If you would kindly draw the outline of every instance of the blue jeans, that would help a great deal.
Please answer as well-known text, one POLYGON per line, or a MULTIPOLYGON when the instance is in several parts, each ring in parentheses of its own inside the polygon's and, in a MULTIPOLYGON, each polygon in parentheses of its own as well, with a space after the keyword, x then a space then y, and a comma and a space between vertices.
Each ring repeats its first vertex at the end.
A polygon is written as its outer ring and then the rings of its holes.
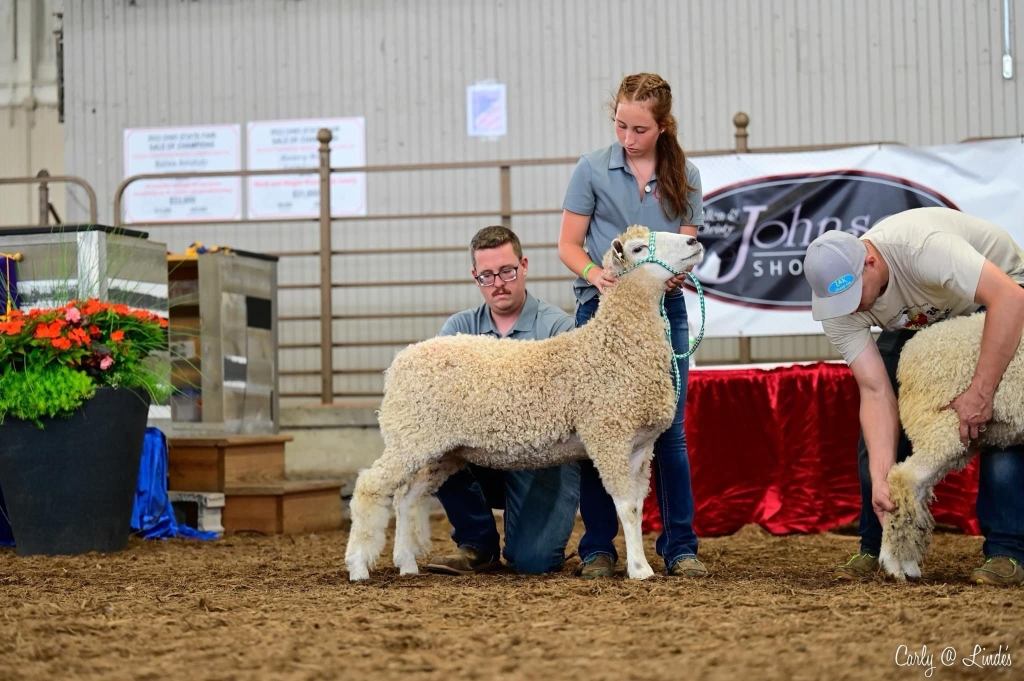
MULTIPOLYGON (((1024 563, 1024 446, 1015 446, 1003 450, 989 449, 980 453, 980 474, 976 510, 981 530, 986 539, 983 545, 983 552, 986 557, 1010 557, 1024 563)), ((877 556, 881 552, 882 528, 872 508, 872 491, 868 453, 862 434, 858 446, 858 459, 862 501, 862 509, 859 526, 861 541, 861 552, 877 556)), ((899 390, 896 375, 900 354, 905 344, 913 335, 914 331, 883 331, 878 338, 877 344, 895 394, 899 390)), ((911 445, 901 427, 897 449, 897 463, 912 455, 911 445)))
MULTIPOLYGON (((684 428, 688 359, 677 359, 682 387, 672 424, 655 442, 653 465, 655 488, 664 528, 656 543, 657 553, 664 559, 666 567, 671 568, 679 559, 697 556, 698 541, 693 529, 694 503, 684 428)), ((619 529, 618 517, 611 497, 606 491, 592 462, 588 459, 580 462, 580 510, 586 531, 579 545, 579 556, 585 561, 599 554, 605 554, 617 561, 618 556, 612 542, 619 529)), ((687 315, 683 294, 665 296, 665 306, 670 325, 673 349, 678 355, 687 352, 689 341, 687 315)), ((599 295, 576 307, 576 327, 581 327, 595 315, 599 304, 599 295)))
POLYGON ((499 537, 492 508, 504 508, 505 545, 502 553, 507 564, 521 574, 537 574, 560 570, 564 561, 566 546, 574 526, 579 499, 579 466, 576 461, 568 464, 535 470, 501 471, 470 464, 447 479, 438 490, 437 495, 453 527, 452 538, 459 547, 469 547, 496 560, 499 553, 499 537))

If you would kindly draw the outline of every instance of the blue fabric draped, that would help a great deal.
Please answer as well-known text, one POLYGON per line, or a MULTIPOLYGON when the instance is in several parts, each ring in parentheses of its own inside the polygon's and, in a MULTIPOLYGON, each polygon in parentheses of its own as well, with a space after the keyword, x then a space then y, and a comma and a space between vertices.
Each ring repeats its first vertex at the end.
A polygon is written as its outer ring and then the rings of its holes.
POLYGON ((217 539, 217 533, 200 531, 176 522, 172 505, 169 500, 167 486, 167 448, 166 437, 160 429, 149 427, 146 432, 140 464, 139 476, 131 524, 132 529, 137 535, 147 539, 160 539, 178 537, 206 540, 217 539))
MULTIPOLYGON (((0 253, 0 316, 6 315, 8 296, 12 299, 14 308, 20 308, 20 301, 18 297, 17 285, 16 262, 0 253)), ((7 516, 7 511, 3 495, 2 488, 0 488, 0 546, 14 546, 14 540, 12 532, 7 516)))

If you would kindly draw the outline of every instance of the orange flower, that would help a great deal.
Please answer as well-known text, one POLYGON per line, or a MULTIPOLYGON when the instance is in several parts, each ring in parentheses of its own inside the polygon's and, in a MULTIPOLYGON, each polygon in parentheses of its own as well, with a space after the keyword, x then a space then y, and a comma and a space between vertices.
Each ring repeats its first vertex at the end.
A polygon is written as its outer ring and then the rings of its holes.
POLYGON ((162 328, 167 328, 168 326, 168 321, 166 318, 158 317, 159 325, 162 328))
POLYGON ((102 332, 100 328, 99 327, 95 325, 91 325, 89 331, 90 335, 95 336, 100 336, 102 332))
POLYGON ((41 322, 36 328, 34 337, 38 339, 49 338, 56 338, 60 336, 60 330, 66 323, 59 320, 48 325, 41 322))
POLYGON ((122 315, 128 315, 130 311, 128 306, 122 304, 112 305, 112 307, 115 313, 122 315))
POLYGON ((17 334, 21 332, 25 324, 25 321, 21 319, 12 319, 12 320, 4 323, 0 323, 0 332, 11 335, 17 334))
POLYGON ((111 340, 115 342, 119 342, 123 340, 124 336, 124 330, 116 330, 111 335, 111 340))
POLYGON ((89 334, 80 328, 74 328, 69 332, 68 336, 71 340, 80 345, 88 344, 91 340, 89 334))
POLYGON ((106 307, 96 299, 91 299, 81 308, 84 315, 92 315, 104 310, 106 307))
POLYGON ((66 350, 71 347, 71 342, 67 338, 57 337, 59 338, 54 338, 51 342, 53 346, 59 349, 66 350))

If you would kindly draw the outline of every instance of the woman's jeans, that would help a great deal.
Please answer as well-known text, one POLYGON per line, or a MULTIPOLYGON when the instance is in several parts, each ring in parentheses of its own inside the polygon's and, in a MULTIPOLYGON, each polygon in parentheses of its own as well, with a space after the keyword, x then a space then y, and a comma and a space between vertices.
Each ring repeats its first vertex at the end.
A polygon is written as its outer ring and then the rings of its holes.
MULTIPOLYGON (((692 527, 694 507, 684 426, 688 364, 688 359, 676 359, 682 386, 672 424, 655 442, 653 465, 655 489, 661 512, 664 529, 657 541, 657 551, 669 569, 681 558, 697 556, 698 541, 692 527)), ((585 561, 599 554, 605 554, 617 562, 618 554, 612 543, 619 529, 618 517, 611 496, 606 492, 593 462, 587 459, 580 462, 580 511, 586 530, 578 549, 580 558, 585 561)), ((689 345, 688 323, 684 297, 681 291, 675 295, 665 295, 665 306, 670 325, 672 346, 676 354, 686 353, 689 345)), ((600 295, 576 307, 576 327, 581 327, 594 316, 598 308, 600 295)))

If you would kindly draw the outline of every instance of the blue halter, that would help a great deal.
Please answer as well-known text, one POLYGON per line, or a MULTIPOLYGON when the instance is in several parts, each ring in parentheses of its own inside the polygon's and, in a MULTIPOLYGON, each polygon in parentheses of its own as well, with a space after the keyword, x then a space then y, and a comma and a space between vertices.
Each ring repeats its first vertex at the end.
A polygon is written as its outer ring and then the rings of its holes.
MULTIPOLYGON (((703 337, 706 318, 705 309, 705 301, 702 287, 698 279, 690 272, 685 273, 693 283, 697 291, 701 313, 701 326, 698 335, 686 353, 681 354, 673 353, 673 373, 675 380, 676 397, 677 403, 681 390, 681 381, 677 362, 675 360, 688 358, 695 352, 703 337)), ((649 238, 649 254, 644 258, 632 264, 629 268, 622 271, 616 276, 621 276, 646 263, 651 262, 658 264, 674 275, 683 274, 655 256, 655 232, 651 230, 649 238)), ((668 319, 664 302, 665 296, 663 292, 660 305, 662 317, 666 323, 668 341, 671 348, 671 326, 668 319)))

